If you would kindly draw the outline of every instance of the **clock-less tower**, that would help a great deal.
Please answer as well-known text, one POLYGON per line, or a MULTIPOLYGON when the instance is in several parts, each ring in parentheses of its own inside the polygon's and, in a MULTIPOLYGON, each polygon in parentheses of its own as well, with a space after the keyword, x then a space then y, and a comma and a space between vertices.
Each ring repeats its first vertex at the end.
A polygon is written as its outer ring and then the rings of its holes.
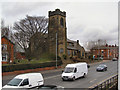
POLYGON ((67 55, 67 40, 66 25, 66 12, 63 12, 58 9, 54 10, 56 11, 49 11, 49 20, 48 31, 49 45, 49 51, 51 54, 55 54, 56 56, 56 44, 57 46, 57 55, 61 57, 64 55, 67 55), (57 43, 56 41, 57 39, 57 43))

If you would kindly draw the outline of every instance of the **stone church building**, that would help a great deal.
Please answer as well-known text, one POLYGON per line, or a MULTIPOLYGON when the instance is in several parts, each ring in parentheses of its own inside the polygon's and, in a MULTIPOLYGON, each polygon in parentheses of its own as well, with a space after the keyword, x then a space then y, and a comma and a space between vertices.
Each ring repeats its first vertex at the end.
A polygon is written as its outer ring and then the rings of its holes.
MULTIPOLYGON (((73 57, 81 58, 85 58, 85 49, 79 44, 79 40, 74 41, 72 40, 67 39, 67 34, 66 19, 66 12, 63 11, 63 12, 58 9, 54 10, 56 11, 49 11, 49 16, 48 29, 48 33, 49 34, 45 35, 44 43, 45 41, 44 46, 43 50, 42 48, 39 49, 37 49, 41 51, 41 53, 45 51, 44 50, 50 53, 51 54, 52 54, 56 55, 56 51, 58 56, 63 57, 63 55, 66 55, 68 58, 73 57)), ((34 49, 32 48, 34 44, 34 43, 31 43, 30 45, 31 51, 34 49)), ((38 55, 40 54, 39 52, 38 55)), ((32 38, 31 41, 32 42, 32 38)))

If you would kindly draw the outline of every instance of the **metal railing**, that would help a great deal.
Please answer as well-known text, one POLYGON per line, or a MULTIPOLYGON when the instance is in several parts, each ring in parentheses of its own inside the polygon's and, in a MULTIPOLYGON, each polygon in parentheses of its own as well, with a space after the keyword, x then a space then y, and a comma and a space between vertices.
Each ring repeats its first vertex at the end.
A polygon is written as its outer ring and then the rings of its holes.
POLYGON ((91 90, 117 90, 118 80, 118 75, 114 75, 116 76, 113 76, 105 81, 101 83, 90 89, 91 90))

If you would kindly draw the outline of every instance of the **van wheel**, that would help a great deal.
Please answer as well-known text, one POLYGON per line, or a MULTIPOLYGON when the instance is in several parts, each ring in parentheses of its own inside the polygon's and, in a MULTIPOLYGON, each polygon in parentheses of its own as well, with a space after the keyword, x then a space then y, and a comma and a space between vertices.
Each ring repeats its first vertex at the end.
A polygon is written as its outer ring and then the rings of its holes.
POLYGON ((75 81, 75 75, 72 80, 75 81))
POLYGON ((87 77, 86 76, 86 74, 84 72, 83 78, 87 77))
POLYGON ((107 72, 107 67, 106 70, 107 72))

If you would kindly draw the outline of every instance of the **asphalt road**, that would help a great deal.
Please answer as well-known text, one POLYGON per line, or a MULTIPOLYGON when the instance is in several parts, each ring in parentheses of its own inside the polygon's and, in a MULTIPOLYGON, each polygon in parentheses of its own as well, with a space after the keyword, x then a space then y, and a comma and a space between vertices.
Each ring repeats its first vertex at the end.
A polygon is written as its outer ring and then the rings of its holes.
MULTIPOLYGON (((108 66, 108 70, 104 72, 96 72, 96 67, 101 63, 98 63, 90 65, 89 72, 88 70, 88 75, 84 78, 80 78, 74 81, 62 81, 61 77, 62 71, 62 69, 51 70, 47 71, 39 71, 41 72, 43 76, 45 81, 45 85, 54 85, 63 86, 65 88, 91 88, 89 87, 93 86, 98 83, 108 78, 109 77, 114 75, 117 74, 118 70, 118 65, 117 61, 109 61, 105 62, 100 62, 106 64, 108 66)), ((3 86, 7 83, 15 76, 17 75, 10 75, 8 76, 3 76, 2 79, 3 79, 2 82, 2 86, 3 86)))

